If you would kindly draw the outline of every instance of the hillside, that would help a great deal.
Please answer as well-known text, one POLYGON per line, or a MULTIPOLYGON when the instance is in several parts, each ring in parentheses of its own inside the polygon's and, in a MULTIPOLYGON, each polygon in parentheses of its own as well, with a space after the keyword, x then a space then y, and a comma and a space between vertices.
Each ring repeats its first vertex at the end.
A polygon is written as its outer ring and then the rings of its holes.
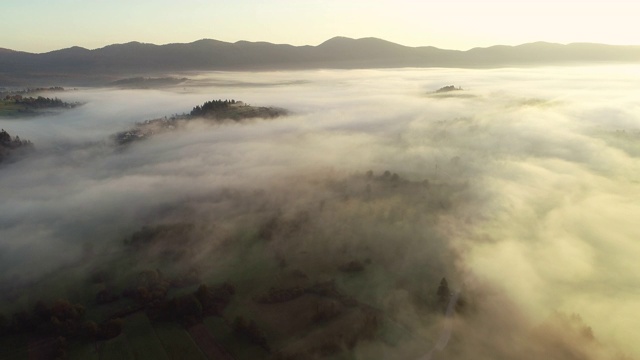
POLYGON ((260 118, 265 119, 287 115, 287 110, 281 108, 252 106, 241 101, 229 100, 213 100, 205 102, 202 106, 198 105, 188 114, 177 115, 149 120, 137 124, 129 130, 117 133, 113 137, 116 143, 123 145, 136 141, 145 139, 158 134, 176 130, 184 127, 188 121, 199 118, 220 123, 231 121, 239 122, 243 120, 260 118))
POLYGON ((476 48, 465 51, 439 49, 434 47, 409 47, 375 38, 354 39, 343 37, 335 37, 316 46, 296 46, 263 42, 240 41, 232 43, 208 39, 204 39, 189 43, 158 45, 135 42, 115 44, 92 50, 74 47, 38 54, 3 49, 0 53, 0 79, 8 83, 14 78, 39 78, 72 74, 79 76, 114 75, 126 73, 142 74, 175 71, 202 70, 263 70, 286 69, 341 68, 441 67, 463 67, 467 68, 613 62, 634 63, 640 61, 640 46, 617 46, 598 44, 576 43, 567 45, 539 42, 514 46, 496 46, 485 48, 476 48))

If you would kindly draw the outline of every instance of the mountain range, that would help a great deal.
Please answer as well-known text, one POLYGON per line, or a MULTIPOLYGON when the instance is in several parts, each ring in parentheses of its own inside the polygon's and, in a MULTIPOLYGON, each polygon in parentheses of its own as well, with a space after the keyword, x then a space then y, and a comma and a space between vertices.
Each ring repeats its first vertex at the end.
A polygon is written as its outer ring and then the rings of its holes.
POLYGON ((375 38, 354 39, 343 37, 335 37, 316 46, 296 46, 263 42, 240 41, 232 43, 208 39, 204 39, 189 43, 178 43, 162 45, 134 42, 111 45, 92 50, 79 47, 74 47, 38 54, 0 48, 0 81, 21 75, 35 77, 55 74, 84 75, 144 74, 177 71, 206 70, 268 70, 334 68, 347 69, 362 68, 430 67, 486 68, 516 66, 586 64, 612 62, 623 63, 640 63, 640 46, 624 46, 584 43, 562 44, 539 42, 513 46, 495 46, 484 48, 475 48, 465 51, 442 49, 430 46, 410 47, 375 38))

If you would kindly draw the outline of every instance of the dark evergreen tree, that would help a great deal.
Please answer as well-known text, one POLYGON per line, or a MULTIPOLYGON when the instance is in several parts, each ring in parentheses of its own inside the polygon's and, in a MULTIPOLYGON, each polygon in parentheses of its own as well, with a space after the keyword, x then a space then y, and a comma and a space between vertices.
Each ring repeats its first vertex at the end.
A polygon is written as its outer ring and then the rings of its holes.
POLYGON ((450 298, 451 294, 446 278, 443 277, 438 288, 437 293, 438 298, 441 303, 448 303, 450 298))

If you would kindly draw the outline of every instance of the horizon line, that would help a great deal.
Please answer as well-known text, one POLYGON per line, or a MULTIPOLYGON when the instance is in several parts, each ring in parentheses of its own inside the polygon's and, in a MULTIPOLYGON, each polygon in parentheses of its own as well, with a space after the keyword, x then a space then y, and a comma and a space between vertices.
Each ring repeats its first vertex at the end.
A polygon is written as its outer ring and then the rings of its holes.
POLYGON ((640 44, 613 44, 594 42, 574 42, 566 43, 552 42, 543 40, 521 43, 516 45, 496 44, 488 46, 478 46, 469 48, 465 50, 438 47, 431 45, 410 46, 376 37, 368 37, 354 38, 345 36, 337 35, 326 40, 316 45, 304 44, 306 45, 295 45, 287 43, 278 43, 261 40, 255 41, 247 40, 227 41, 210 38, 202 38, 188 42, 180 42, 158 43, 145 42, 134 40, 123 42, 112 43, 99 47, 91 48, 75 45, 42 52, 34 52, 0 47, 0 51, 18 52, 38 55, 42 54, 78 48, 83 50, 92 51, 98 50, 113 46, 132 44, 150 45, 155 46, 184 45, 196 43, 202 41, 214 41, 227 44, 250 43, 263 43, 273 45, 282 45, 300 48, 305 47, 318 47, 330 41, 341 39, 356 41, 367 40, 377 40, 408 48, 421 48, 430 47, 442 50, 464 52, 476 49, 486 49, 496 47, 517 47, 525 45, 538 44, 558 45, 562 46, 577 45, 599 45, 617 47, 640 47, 640 44))

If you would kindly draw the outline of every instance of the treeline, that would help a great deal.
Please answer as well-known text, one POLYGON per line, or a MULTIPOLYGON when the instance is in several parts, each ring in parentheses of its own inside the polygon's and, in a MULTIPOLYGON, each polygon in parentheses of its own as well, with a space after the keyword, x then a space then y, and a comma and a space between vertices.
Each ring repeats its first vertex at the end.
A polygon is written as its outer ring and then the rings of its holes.
MULTIPOLYGON (((197 271, 193 270, 183 275, 168 279, 160 270, 146 270, 139 273, 135 281, 119 293, 115 291, 105 289, 98 292, 95 297, 95 304, 100 305, 113 303, 123 299, 127 299, 133 302, 108 317, 112 319, 123 318, 140 311, 145 311, 151 321, 162 321, 175 322, 188 326, 201 321, 204 316, 221 316, 235 292, 234 286, 226 282, 214 287, 200 283, 197 271), (197 290, 180 296, 169 297, 170 289, 178 289, 198 285, 197 290)), ((107 273, 98 272, 91 276, 91 281, 96 284, 109 282, 107 273)))
POLYGON ((4 100, 13 100, 17 104, 23 105, 29 108, 35 109, 54 108, 70 108, 80 105, 77 103, 71 103, 65 102, 58 98, 50 98, 39 96, 37 98, 31 97, 22 97, 18 95, 11 96, 7 95, 4 100))
POLYGON ((189 115, 193 117, 198 117, 205 116, 210 113, 224 109, 228 108, 231 105, 237 104, 241 104, 243 102, 237 102, 233 100, 214 100, 205 102, 202 106, 199 105, 193 108, 189 115))
POLYGON ((219 99, 205 102, 201 105, 194 106, 189 113, 177 114, 168 117, 159 118, 142 122, 136 124, 134 128, 114 134, 112 137, 118 145, 123 145, 145 139, 157 134, 175 130, 184 125, 187 121, 198 118, 202 118, 211 121, 218 121, 232 120, 238 122, 247 119, 261 118, 266 119, 287 115, 288 111, 281 108, 252 106, 248 105, 241 101, 231 100, 223 100, 219 99))
POLYGON ((9 95, 31 94, 32 93, 44 92, 51 91, 51 92, 56 91, 65 91, 65 88, 57 86, 53 87, 50 87, 46 88, 42 87, 34 88, 29 88, 21 90, 6 91, 2 91, 0 92, 0 96, 9 95))
POLYGON ((204 317, 211 316, 221 316, 224 310, 230 302, 232 297, 235 292, 235 288, 227 282, 215 287, 210 287, 202 283, 195 292, 169 299, 162 299, 156 302, 148 309, 147 314, 152 321, 163 321, 176 322, 181 324, 187 326, 200 322, 204 317))
POLYGON ((15 149, 19 148, 23 146, 33 146, 32 142, 28 140, 21 140, 19 136, 16 136, 12 138, 10 134, 6 131, 3 128, 0 132, 0 147, 8 149, 15 149))
POLYGON ((78 304, 73 304, 66 300, 62 299, 49 304, 39 300, 30 311, 25 310, 17 311, 9 317, 0 314, 0 336, 17 335, 25 335, 36 336, 45 340, 38 346, 45 348, 46 357, 54 359, 65 359, 68 349, 68 341, 72 340, 85 342, 110 339, 119 335, 122 330, 123 321, 119 319, 109 319, 99 324, 93 321, 85 320, 85 306, 78 304))
MULTIPOLYGON (((29 309, 20 310, 8 315, 0 313, 0 337, 20 335, 42 339, 41 347, 50 359, 64 359, 68 351, 68 343, 81 342, 89 343, 111 339, 120 335, 127 317, 138 312, 144 312, 152 322, 175 322, 187 327, 202 321, 205 316, 221 316, 235 293, 235 287, 226 282, 216 286, 211 286, 200 283, 196 290, 186 294, 168 297, 170 289, 197 285, 199 281, 197 273, 193 272, 174 278, 167 278, 158 270, 147 270, 139 273, 135 281, 120 293, 105 289, 98 292, 95 297, 95 303, 85 305, 62 299, 49 303, 38 301, 29 309), (99 306, 120 302, 120 310, 97 321, 85 318, 86 307, 99 306)), ((89 280, 96 285, 101 284, 106 285, 110 276, 102 271, 91 274, 89 280)))
POLYGON ((114 86, 129 88, 146 88, 167 86, 179 84, 190 79, 186 78, 162 77, 160 78, 144 77, 134 77, 130 78, 126 78, 114 81, 108 84, 114 86))
POLYGON ((28 140, 23 140, 18 136, 13 137, 6 131, 3 128, 0 132, 0 162, 8 158, 14 154, 17 154, 31 150, 34 148, 32 142, 28 140))
POLYGON ((462 87, 459 86, 457 87, 453 85, 448 85, 450 86, 446 86, 442 87, 435 92, 437 93, 441 93, 445 92, 458 91, 463 90, 462 87))

